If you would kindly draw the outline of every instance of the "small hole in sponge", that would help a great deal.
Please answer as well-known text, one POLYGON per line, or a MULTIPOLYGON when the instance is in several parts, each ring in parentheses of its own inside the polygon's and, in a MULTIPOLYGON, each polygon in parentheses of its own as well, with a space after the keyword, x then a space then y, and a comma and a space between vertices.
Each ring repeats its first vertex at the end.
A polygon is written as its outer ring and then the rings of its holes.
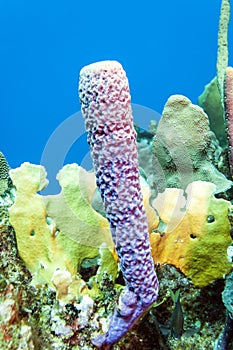
POLYGON ((54 237, 57 237, 60 232, 60 230, 58 228, 54 233, 54 237))
POLYGON ((99 254, 97 257, 93 258, 87 258, 83 259, 83 260, 80 267, 79 272, 81 275, 84 281, 88 282, 89 278, 96 275, 97 270, 99 266, 98 262, 100 257, 99 254))
POLYGON ((208 222, 206 223, 213 223, 215 221, 215 217, 212 215, 210 215, 208 216, 206 221, 208 222))
POLYGON ((190 238, 192 239, 196 239, 197 238, 196 235, 192 234, 190 234, 190 238))
POLYGON ((33 229, 30 233, 30 236, 35 236, 35 231, 33 229))

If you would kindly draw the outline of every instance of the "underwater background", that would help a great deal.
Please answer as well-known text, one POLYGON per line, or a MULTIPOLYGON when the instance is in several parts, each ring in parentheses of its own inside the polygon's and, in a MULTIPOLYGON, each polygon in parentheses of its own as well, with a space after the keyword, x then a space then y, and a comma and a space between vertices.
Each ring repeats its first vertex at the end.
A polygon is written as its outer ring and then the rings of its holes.
MULTIPOLYGON (((79 72, 84 65, 97 61, 108 59, 118 60, 127 72, 133 103, 148 107, 161 114, 167 98, 172 94, 183 94, 196 103, 205 86, 216 74, 217 36, 221 0, 206 0, 150 1, 137 2, 120 0, 116 2, 102 1, 83 1, 77 0, 63 1, 59 0, 23 1, 0 1, 0 32, 1 40, 0 51, 1 63, 0 67, 1 81, 1 149, 13 169, 26 160, 40 165, 43 151, 52 133, 66 118, 81 110, 77 92, 77 84, 79 72)), ((63 163, 80 162, 88 150, 85 134, 78 142, 69 148, 63 163)), ((233 52, 232 23, 229 25, 229 64, 233 52)), ((83 121, 80 117, 80 127, 83 128, 83 121)), ((54 150, 54 158, 59 153, 54 150)))
POLYGON ((93 350, 97 348, 104 350, 193 350, 229 350, 233 348, 233 119, 232 22, 229 26, 230 0, 217 1, 135 2, 82 2, 76 1, 0 2, 2 128, 0 156, 0 349, 24 350, 93 350))

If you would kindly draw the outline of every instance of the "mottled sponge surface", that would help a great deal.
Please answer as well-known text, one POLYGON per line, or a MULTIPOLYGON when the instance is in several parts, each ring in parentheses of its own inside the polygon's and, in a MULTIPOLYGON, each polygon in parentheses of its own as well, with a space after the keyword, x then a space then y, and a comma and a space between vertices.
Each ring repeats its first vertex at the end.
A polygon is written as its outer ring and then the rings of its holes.
POLYGON ((186 97, 182 95, 172 95, 165 104, 161 119, 158 126, 156 134, 153 140, 154 166, 154 185, 158 188, 159 192, 163 192, 166 187, 174 188, 186 188, 188 184, 199 180, 211 182, 216 185, 216 193, 224 192, 232 185, 231 181, 227 180, 224 175, 217 170, 212 161, 211 146, 211 134, 208 117, 201 107, 194 104, 186 97), (163 179, 165 175, 165 182, 163 179))
POLYGON ((232 268, 232 264, 227 259, 227 249, 232 242, 230 232, 231 228, 229 215, 232 211, 231 203, 221 198, 216 198, 214 194, 216 186, 213 183, 201 181, 195 181, 188 185, 186 190, 174 188, 168 188, 153 200, 152 205, 158 213, 163 224, 162 231, 159 226, 157 231, 152 232, 150 236, 154 261, 159 265, 168 264, 173 265, 180 270, 191 279, 193 284, 200 287, 206 286, 216 280, 229 273, 232 268))
POLYGON ((230 1, 228 0, 222 0, 221 7, 219 23, 218 36, 218 42, 217 63, 217 74, 218 86, 222 100, 223 102, 224 98, 224 83, 225 71, 228 65, 228 30, 230 15, 230 1))
POLYGON ((233 173, 233 169, 232 171, 233 165, 233 68, 229 66, 226 70, 224 85, 224 99, 225 115, 226 121, 227 131, 229 146, 229 156, 231 172, 231 176, 233 173))
MULTIPOLYGON (((21 258, 33 276, 33 284, 39 286, 45 284, 53 287, 51 280, 53 275, 58 269, 62 271, 67 271, 73 276, 75 282, 77 273, 80 273, 81 264, 86 259, 91 259, 98 256, 100 246, 102 246, 102 250, 111 251, 107 248, 112 246, 111 234, 109 229, 107 220, 95 211, 91 205, 91 199, 96 187, 94 174, 88 172, 76 164, 67 165, 61 169, 57 177, 61 187, 61 192, 56 195, 43 196, 37 192, 42 191, 48 184, 45 168, 41 166, 32 164, 25 162, 18 168, 10 170, 10 175, 17 190, 15 203, 9 208, 10 222, 15 231, 18 251, 21 258)), ((109 264, 103 263, 106 272, 108 268, 109 264)), ((102 264, 102 260, 98 263, 102 264)))
POLYGON ((105 61, 92 64, 83 68, 80 73, 79 94, 89 142, 97 180, 97 184, 100 191, 116 248, 120 261, 121 268, 126 284, 126 289, 120 300, 119 309, 114 315, 111 322, 109 331, 105 338, 96 343, 97 345, 110 344, 120 338, 148 306, 156 300, 158 291, 158 285, 151 253, 146 215, 143 203, 139 179, 137 147, 136 142, 136 133, 133 126, 132 114, 128 81, 122 66, 117 61, 105 61))

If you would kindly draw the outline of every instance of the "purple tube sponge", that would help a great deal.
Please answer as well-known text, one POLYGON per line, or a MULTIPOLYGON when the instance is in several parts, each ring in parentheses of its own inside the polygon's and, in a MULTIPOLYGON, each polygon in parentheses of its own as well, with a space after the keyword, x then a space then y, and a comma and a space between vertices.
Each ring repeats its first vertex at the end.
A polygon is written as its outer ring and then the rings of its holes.
POLYGON ((138 159, 136 139, 136 134, 133 125, 130 94, 127 77, 121 65, 115 61, 103 61, 86 66, 80 71, 79 94, 85 123, 98 186, 101 194, 116 250, 120 260, 120 267, 123 274, 126 286, 120 296, 118 305, 111 318, 108 332, 95 338, 92 342, 97 346, 107 349, 124 335, 157 298, 158 292, 158 282, 154 267, 149 240, 147 220, 140 186, 138 166, 138 159))

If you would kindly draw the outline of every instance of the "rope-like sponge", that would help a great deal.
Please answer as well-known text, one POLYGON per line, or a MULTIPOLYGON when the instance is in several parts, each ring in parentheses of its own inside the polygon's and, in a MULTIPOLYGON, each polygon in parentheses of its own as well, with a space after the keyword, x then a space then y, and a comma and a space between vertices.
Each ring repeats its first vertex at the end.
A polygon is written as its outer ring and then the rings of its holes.
POLYGON ((79 94, 87 132, 97 180, 97 185, 101 194, 117 252, 120 259, 120 265, 125 281, 126 286, 119 299, 119 304, 111 319, 108 332, 95 338, 92 342, 97 346, 102 346, 107 349, 124 335, 132 326, 141 314, 157 299, 158 291, 158 283, 154 268, 149 240, 146 214, 143 204, 139 180, 138 159, 136 140, 136 133, 133 126, 132 112, 130 101, 130 95, 127 77, 121 65, 115 61, 104 61, 92 64, 83 68, 80 73, 79 94))
POLYGON ((230 164, 231 174, 233 177, 233 68, 231 67, 227 67, 225 75, 224 88, 224 98, 225 116, 226 122, 227 132, 229 147, 229 160, 230 164))
POLYGON ((230 1, 228 0, 222 0, 221 3, 220 17, 219 21, 218 40, 217 64, 217 79, 219 91, 221 96, 222 102, 224 101, 224 83, 225 71, 228 66, 228 30, 230 15, 230 1))

